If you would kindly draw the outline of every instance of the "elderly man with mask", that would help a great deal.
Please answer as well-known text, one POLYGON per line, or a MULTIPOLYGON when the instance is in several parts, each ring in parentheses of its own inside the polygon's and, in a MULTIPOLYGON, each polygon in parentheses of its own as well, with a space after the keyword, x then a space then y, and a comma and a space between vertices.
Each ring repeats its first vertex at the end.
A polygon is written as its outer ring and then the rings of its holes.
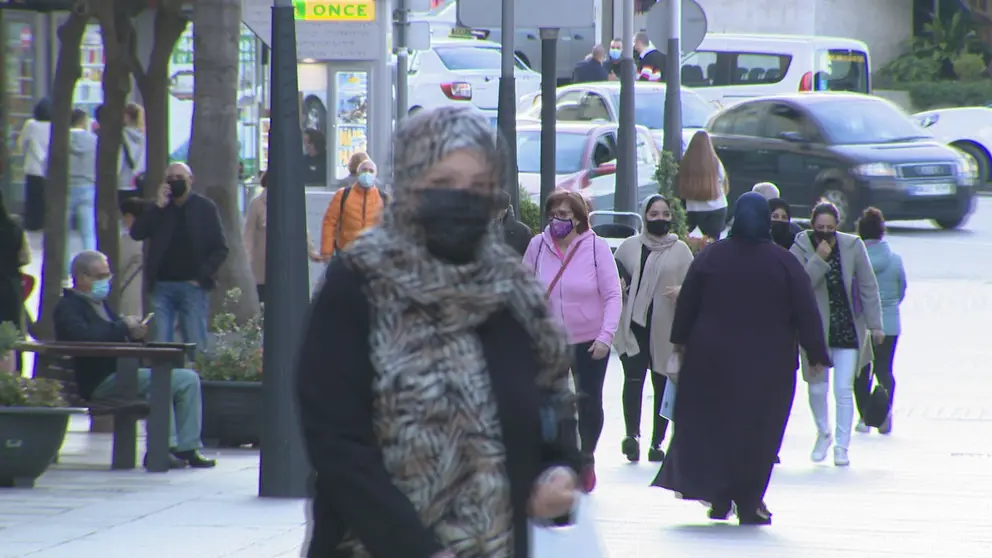
POLYGON ((192 191, 193 175, 189 167, 182 163, 174 163, 167 168, 165 181, 160 185, 155 203, 134 221, 130 232, 133 240, 144 241, 148 251, 145 263, 145 279, 154 312, 154 335, 158 341, 173 342, 177 319, 184 342, 196 343, 198 352, 204 350, 207 344, 208 293, 216 286, 216 276, 228 253, 224 230, 217 207, 211 200, 192 191))
MULTIPOLYGON (((65 290, 54 311, 56 338, 60 341, 121 343, 144 339, 148 328, 140 316, 117 316, 105 301, 111 290, 112 277, 107 256, 97 251, 87 250, 79 253, 73 260, 71 266, 73 286, 65 290)), ((200 437, 202 422, 201 388, 198 374, 192 370, 181 368, 172 370, 171 390, 173 410, 170 428, 171 467, 210 468, 216 466, 216 461, 203 457, 198 450, 203 447, 200 437)), ((75 380, 81 396, 88 400, 112 397, 116 388, 116 359, 100 357, 76 357, 74 361, 75 380)), ((138 372, 138 393, 147 398, 151 379, 151 369, 141 368, 138 372)))

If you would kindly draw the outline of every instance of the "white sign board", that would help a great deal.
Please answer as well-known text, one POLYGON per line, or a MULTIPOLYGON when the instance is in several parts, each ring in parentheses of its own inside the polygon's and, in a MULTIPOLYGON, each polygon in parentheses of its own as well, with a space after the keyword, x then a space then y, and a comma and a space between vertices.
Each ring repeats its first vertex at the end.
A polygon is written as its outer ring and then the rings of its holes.
MULTIPOLYGON (((377 20, 369 22, 353 21, 296 21, 297 52, 299 59, 333 60, 378 61, 386 54, 386 29, 392 25, 391 19, 380 15, 377 20)), ((271 47, 272 0, 243 0, 242 20, 266 45, 271 47)), ((385 0, 377 0, 377 7, 385 4, 385 0)))
MULTIPOLYGON (((514 0, 515 25, 524 25, 531 28, 586 28, 595 26, 595 0, 514 0)), ((457 19, 462 26, 481 29, 501 28, 502 20, 502 0, 457 0, 457 19)))

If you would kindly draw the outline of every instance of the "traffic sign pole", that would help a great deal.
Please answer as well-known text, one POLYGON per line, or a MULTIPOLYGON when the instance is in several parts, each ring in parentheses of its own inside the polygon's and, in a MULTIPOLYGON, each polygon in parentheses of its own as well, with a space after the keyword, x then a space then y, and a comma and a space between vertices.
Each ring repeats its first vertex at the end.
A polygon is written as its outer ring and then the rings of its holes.
POLYGON ((616 184, 614 199, 614 210, 620 212, 637 212, 637 180, 635 110, 635 65, 633 57, 634 23, 634 0, 624 0, 622 8, 622 52, 619 70, 621 83, 618 122, 618 150, 616 184))
POLYGON ((396 66, 396 123, 400 122, 407 117, 409 109, 408 92, 409 66, 409 50, 407 46, 407 33, 409 26, 409 11, 406 5, 406 0, 396 0, 396 9, 394 13, 394 28, 395 42, 394 53, 397 57, 396 66))
POLYGON ((520 216, 519 182, 517 165, 516 119, 515 52, 515 33, 514 29, 515 7, 515 0, 502 0, 501 49, 501 75, 499 85, 497 122, 501 140, 505 142, 506 164, 504 187, 509 195, 514 214, 519 220, 520 216))
POLYGON ((664 149, 672 153, 676 160, 680 161, 682 156, 682 126, 681 85, 681 54, 682 0, 668 0, 669 20, 667 40, 666 71, 666 90, 664 132, 664 149))
POLYGON ((543 209, 547 199, 554 191, 556 187, 556 140, 557 44, 559 36, 559 28, 540 28, 540 35, 542 46, 542 76, 541 95, 542 99, 541 114, 541 143, 540 164, 541 170, 540 193, 542 228, 547 224, 547 214, 543 209))

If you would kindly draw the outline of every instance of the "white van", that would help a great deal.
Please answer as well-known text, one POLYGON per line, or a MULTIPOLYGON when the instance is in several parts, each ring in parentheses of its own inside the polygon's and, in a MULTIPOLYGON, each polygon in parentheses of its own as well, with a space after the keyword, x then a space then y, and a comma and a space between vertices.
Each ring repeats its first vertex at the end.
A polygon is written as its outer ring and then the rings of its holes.
POLYGON ((682 85, 695 89, 702 97, 726 107, 746 98, 809 91, 845 91, 869 94, 871 69, 867 45, 861 41, 845 38, 811 36, 720 34, 712 33, 707 35, 697 50, 684 58, 682 68, 682 85))

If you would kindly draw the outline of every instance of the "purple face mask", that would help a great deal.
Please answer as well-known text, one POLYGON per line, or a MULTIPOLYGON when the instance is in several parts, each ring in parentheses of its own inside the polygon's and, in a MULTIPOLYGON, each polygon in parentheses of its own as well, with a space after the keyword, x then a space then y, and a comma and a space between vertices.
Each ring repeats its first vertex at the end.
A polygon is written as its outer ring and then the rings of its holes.
POLYGON ((557 218, 553 218, 550 224, 550 232, 553 237, 559 239, 566 237, 573 231, 574 226, 571 220, 566 220, 557 218))

